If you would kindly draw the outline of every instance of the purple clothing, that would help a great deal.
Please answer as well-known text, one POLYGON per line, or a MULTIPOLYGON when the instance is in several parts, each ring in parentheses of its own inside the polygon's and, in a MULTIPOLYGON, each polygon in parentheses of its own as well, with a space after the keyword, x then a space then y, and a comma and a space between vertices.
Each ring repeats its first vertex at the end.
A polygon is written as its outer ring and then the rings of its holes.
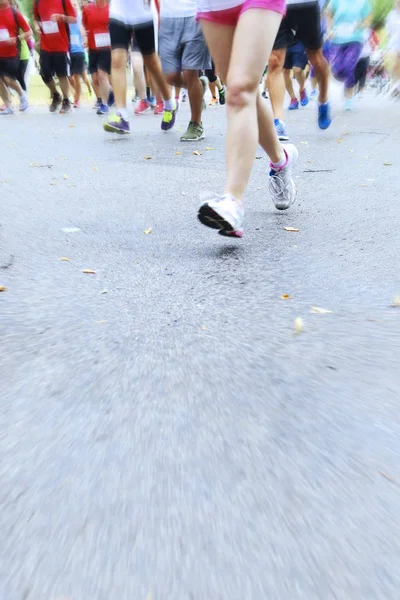
POLYGON ((355 83, 355 69, 361 54, 362 44, 358 42, 351 42, 344 44, 339 44, 331 43, 330 48, 330 60, 332 75, 338 80, 344 82, 346 90, 354 87, 355 83))

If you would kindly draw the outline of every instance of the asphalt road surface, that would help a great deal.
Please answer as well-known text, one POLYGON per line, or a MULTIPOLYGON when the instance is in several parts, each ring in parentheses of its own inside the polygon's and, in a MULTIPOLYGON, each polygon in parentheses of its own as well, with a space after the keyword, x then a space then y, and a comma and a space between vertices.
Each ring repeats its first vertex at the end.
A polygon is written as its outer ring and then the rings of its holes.
POLYGON ((204 116, 207 138, 196 145, 180 145, 179 136, 188 122, 188 108, 182 106, 175 131, 162 134, 158 117, 149 115, 133 119, 131 137, 114 137, 103 133, 100 120, 88 106, 69 116, 51 115, 43 108, 0 121, 0 284, 8 289, 0 294, 1 386, 0 433, 0 600, 399 600, 400 581, 400 308, 391 306, 400 294, 400 105, 368 95, 351 116, 340 111, 342 99, 336 91, 334 124, 326 133, 316 129, 315 104, 288 116, 290 132, 300 151, 297 204, 288 212, 277 214, 268 196, 268 161, 260 149, 246 198, 246 228, 243 240, 227 240, 197 223, 196 214, 201 190, 223 190, 225 110, 221 107, 209 108, 204 116), (304 326, 296 333, 295 320, 301 318, 304 326), (310 307, 333 311, 321 314, 310 307))

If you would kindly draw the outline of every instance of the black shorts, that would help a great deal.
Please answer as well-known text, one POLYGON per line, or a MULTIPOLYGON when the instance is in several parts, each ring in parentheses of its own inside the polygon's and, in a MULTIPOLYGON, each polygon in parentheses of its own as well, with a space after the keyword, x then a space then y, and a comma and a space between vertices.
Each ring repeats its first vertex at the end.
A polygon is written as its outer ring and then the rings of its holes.
POLYGON ((78 52, 76 53, 71 53, 70 56, 71 65, 70 67, 71 75, 82 75, 86 69, 85 58, 85 53, 83 52, 78 52))
POLYGON ((14 58, 0 58, 0 77, 8 77, 11 79, 16 80, 18 75, 19 59, 18 57, 14 58))
POLYGON ((45 83, 49 83, 56 74, 58 78, 70 76, 70 67, 69 54, 61 52, 49 52, 42 50, 40 52, 40 73, 42 78, 45 83))
POLYGON ((116 20, 110 20, 109 29, 111 40, 111 45, 112 49, 123 49, 128 50, 132 42, 132 36, 134 36, 135 42, 138 48, 143 55, 151 55, 156 52, 154 23, 152 21, 141 25, 130 26, 116 20))
POLYGON ((89 50, 89 70, 90 74, 96 73, 99 69, 100 70, 109 74, 111 73, 111 49, 105 49, 101 50, 89 50))
POLYGON ((287 48, 284 66, 284 69, 288 69, 299 68, 302 70, 304 70, 308 62, 307 54, 306 54, 304 46, 299 41, 295 44, 287 48))
POLYGON ((299 40, 308 50, 317 50, 321 48, 323 43, 321 27, 321 13, 319 4, 316 0, 315 2, 298 5, 288 5, 286 15, 282 21, 274 44, 274 50, 286 48, 299 40))

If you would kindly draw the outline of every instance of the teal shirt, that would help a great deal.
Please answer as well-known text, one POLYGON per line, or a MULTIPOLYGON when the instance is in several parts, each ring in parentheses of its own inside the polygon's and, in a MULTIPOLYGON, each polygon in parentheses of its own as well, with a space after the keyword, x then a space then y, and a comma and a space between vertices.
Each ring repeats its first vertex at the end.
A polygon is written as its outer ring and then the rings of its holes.
POLYGON ((363 29, 360 26, 364 20, 368 17, 372 10, 369 0, 329 0, 328 9, 332 14, 332 35, 331 42, 338 44, 346 44, 354 42, 363 43, 364 37, 363 29))

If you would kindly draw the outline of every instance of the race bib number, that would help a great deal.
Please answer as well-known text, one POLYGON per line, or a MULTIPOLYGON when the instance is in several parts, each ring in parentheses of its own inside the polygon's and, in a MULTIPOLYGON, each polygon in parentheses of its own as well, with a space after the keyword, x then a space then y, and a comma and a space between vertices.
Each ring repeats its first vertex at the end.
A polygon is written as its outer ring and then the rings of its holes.
POLYGON ((356 24, 352 23, 347 24, 343 23, 338 25, 335 32, 337 37, 344 38, 352 37, 356 30, 356 24))
POLYGON ((8 30, 6 29, 0 29, 0 42, 5 42, 9 40, 10 39, 10 35, 8 30))
POLYGON ((71 45, 74 46, 80 46, 80 36, 78 35, 71 35, 70 40, 71 45))
POLYGON ((42 24, 42 29, 44 34, 55 34, 59 32, 58 22, 48 21, 43 21, 42 24))
POLYGON ((110 35, 109 33, 99 33, 94 35, 96 48, 99 48, 110 47, 111 44, 110 35))

